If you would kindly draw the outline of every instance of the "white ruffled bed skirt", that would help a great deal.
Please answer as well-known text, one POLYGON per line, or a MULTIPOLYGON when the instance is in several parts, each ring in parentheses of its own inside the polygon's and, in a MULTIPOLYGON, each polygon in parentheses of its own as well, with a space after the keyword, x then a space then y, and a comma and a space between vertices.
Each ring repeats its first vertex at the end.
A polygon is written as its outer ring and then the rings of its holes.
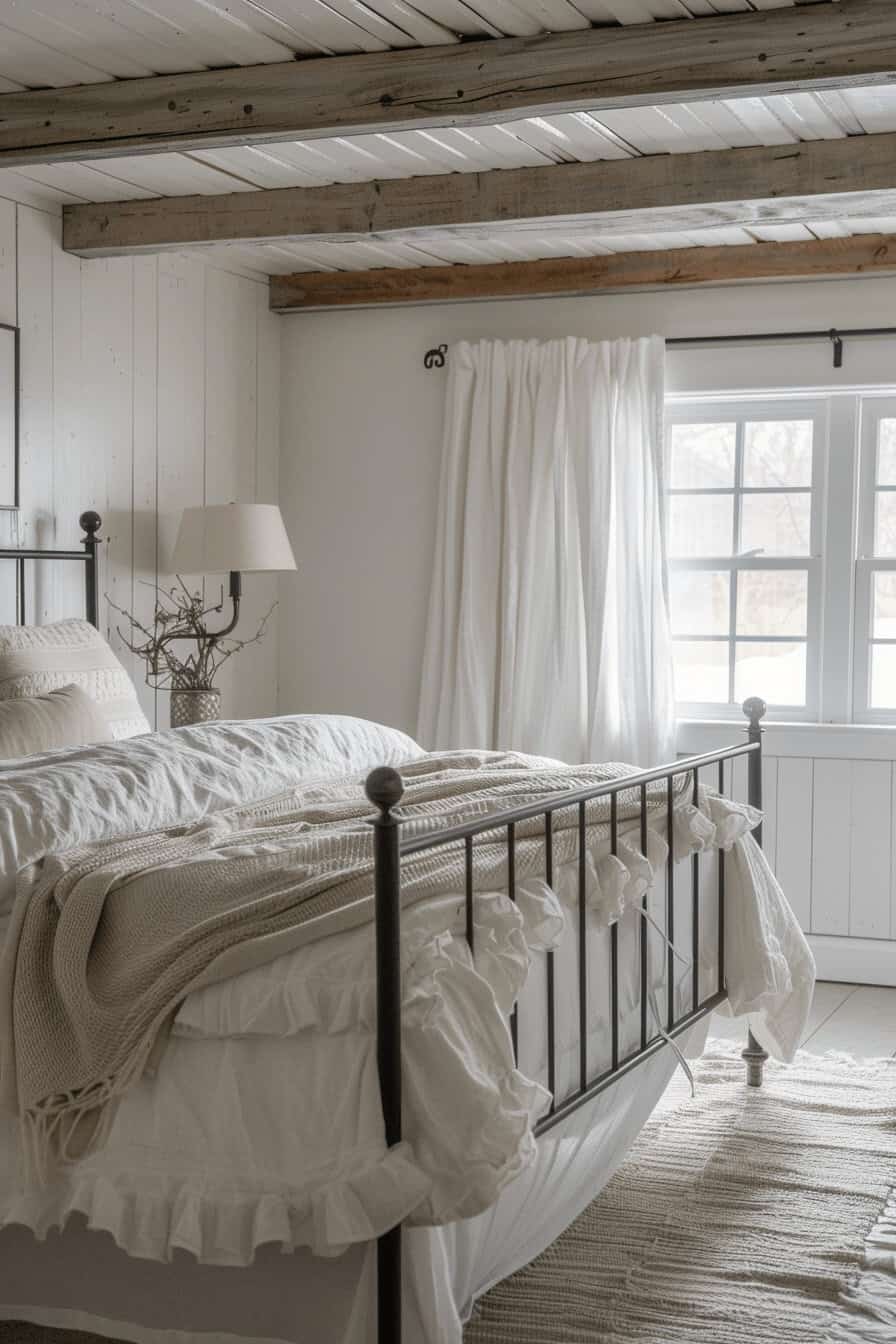
MULTIPOLYGON (((63 1235, 51 1234, 43 1244, 23 1228, 9 1227, 0 1232, 0 1320, 22 1319, 144 1344, 374 1344, 374 1254, 371 1246, 356 1246, 337 1258, 319 1259, 303 1249, 288 1255, 269 1245, 259 1250, 251 1267, 237 1269, 197 1264, 191 1256, 176 1251, 170 1264, 135 1259, 118 1250, 110 1237, 88 1231, 81 1219, 74 1218, 63 1235)), ((483 1215, 444 1227, 410 1229, 405 1235, 405 1336, 415 1344, 462 1344, 462 1326, 476 1297, 540 1252, 570 1223, 611 1177, 664 1090, 676 1064, 671 1051, 666 1048, 542 1138, 534 1161, 483 1215)), ((690 1054, 700 1054, 707 1027, 701 1022, 684 1041, 690 1054)))

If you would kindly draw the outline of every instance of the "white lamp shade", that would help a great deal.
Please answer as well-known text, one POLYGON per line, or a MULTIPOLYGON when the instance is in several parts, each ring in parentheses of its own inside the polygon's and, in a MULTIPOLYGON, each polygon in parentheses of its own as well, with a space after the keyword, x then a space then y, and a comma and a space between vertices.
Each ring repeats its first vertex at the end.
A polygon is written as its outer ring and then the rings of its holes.
POLYGON ((223 573, 232 571, 251 572, 295 570, 297 566, 279 508, 275 505, 232 504, 188 508, 184 510, 172 559, 173 572, 187 574, 223 573))

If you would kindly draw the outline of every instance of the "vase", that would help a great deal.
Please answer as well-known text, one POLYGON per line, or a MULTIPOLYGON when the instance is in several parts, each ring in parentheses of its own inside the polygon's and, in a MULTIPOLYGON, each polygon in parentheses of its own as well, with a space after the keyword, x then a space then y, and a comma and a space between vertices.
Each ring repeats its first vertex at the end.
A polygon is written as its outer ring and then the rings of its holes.
POLYGON ((174 687, 171 691, 170 715, 171 727, 176 728, 220 720, 221 691, 213 687, 195 688, 174 687))

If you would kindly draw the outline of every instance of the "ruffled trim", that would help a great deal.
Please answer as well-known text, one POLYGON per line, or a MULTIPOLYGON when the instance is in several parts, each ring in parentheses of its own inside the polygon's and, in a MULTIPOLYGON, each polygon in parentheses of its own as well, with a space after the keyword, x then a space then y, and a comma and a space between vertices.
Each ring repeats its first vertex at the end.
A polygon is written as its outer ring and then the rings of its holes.
MULTIPOLYGON (((173 1029, 175 1035, 196 1037, 287 1036, 310 1030, 332 1035, 352 1030, 375 1031, 375 981, 372 962, 362 943, 352 943, 351 950, 323 960, 316 968, 295 975, 284 959, 191 994, 179 1010, 173 1029)), ((578 863, 566 863, 555 873, 553 889, 536 876, 519 883, 515 905, 501 892, 477 892, 475 904, 475 968, 488 983, 502 1012, 509 1013, 526 977, 532 952, 557 947, 563 932, 567 910, 578 900, 578 863)), ((621 918, 627 909, 638 907, 666 858, 665 817, 650 818, 645 856, 636 845, 637 828, 619 835, 618 855, 585 853, 586 902, 591 920, 603 929, 621 918)), ((673 848, 675 861, 718 847, 727 851, 762 819, 757 809, 710 793, 701 786, 697 805, 685 802, 674 809, 673 848)), ((428 944, 444 934, 460 938, 464 927, 464 904, 456 898, 440 898, 406 913, 402 939, 403 971, 408 974, 428 944)))
MULTIPOLYGON (((331 1036, 350 1031, 375 1032, 376 1022, 376 982, 369 937, 359 936, 308 971, 308 948, 189 995, 179 1010, 172 1029, 174 1035, 192 1038, 236 1038, 260 1035, 285 1038, 308 1030, 331 1036)), ((530 879, 519 887, 517 903, 511 902, 503 892, 476 892, 474 927, 475 968, 489 985, 502 1011, 509 1013, 528 973, 531 952, 557 946, 566 921, 556 896, 542 880, 530 879)), ((466 942, 460 938, 466 922, 463 903, 452 897, 435 899, 407 913, 402 934, 402 968, 407 993, 426 971, 428 950, 456 942, 456 957, 469 960, 466 942)))
MULTIPOLYGON (((157 1153, 154 1167, 104 1169, 104 1151, 56 1173, 49 1187, 21 1190, 5 1201, 0 1224, 23 1223, 41 1239, 78 1213, 91 1229, 108 1232, 124 1252, 162 1262, 183 1249, 205 1264, 249 1265, 259 1245, 275 1243, 287 1252, 303 1245, 319 1255, 337 1255, 354 1243, 372 1240, 398 1222, 435 1226, 477 1214, 492 1205, 506 1185, 535 1159, 534 1123, 550 1103, 549 1093, 515 1069, 506 1015, 527 977, 529 958, 522 911, 498 893, 483 899, 483 919, 478 923, 476 968, 464 941, 445 931, 433 937, 427 920, 412 921, 402 949, 406 970, 403 1004, 406 1142, 392 1150, 352 1155, 352 1165, 304 1173, 305 1188, 263 1189, 243 1188, 214 1166, 180 1172, 157 1153), (431 1108, 454 1118, 444 1126, 431 1125, 431 1108), (479 971, 483 961, 490 965, 497 992, 479 971)), ((372 1053, 375 1001, 373 982, 332 984, 325 979, 325 965, 316 976, 262 988, 256 1006, 260 1017, 275 1004, 280 1027, 369 1034, 366 1050, 372 1053)), ((559 916, 555 897, 532 891, 532 927, 546 938, 559 916)))
POLYGON ((248 1266, 260 1246, 278 1243, 285 1254, 304 1246, 319 1256, 336 1256, 353 1244, 374 1239, 405 1218, 428 1196, 432 1182, 420 1169, 409 1144, 403 1143, 370 1159, 367 1164, 310 1192, 242 1190, 231 1185, 215 1190, 203 1174, 201 1190, 187 1177, 159 1171, 151 1173, 152 1187, 124 1184, 131 1176, 114 1180, 106 1174, 76 1171, 68 1182, 56 1181, 50 1189, 19 1192, 8 1199, 0 1217, 0 1226, 23 1224, 42 1242, 50 1231, 63 1229, 72 1215, 83 1215, 90 1230, 108 1232, 121 1250, 134 1257, 169 1263, 175 1251, 186 1251, 206 1265, 248 1266))

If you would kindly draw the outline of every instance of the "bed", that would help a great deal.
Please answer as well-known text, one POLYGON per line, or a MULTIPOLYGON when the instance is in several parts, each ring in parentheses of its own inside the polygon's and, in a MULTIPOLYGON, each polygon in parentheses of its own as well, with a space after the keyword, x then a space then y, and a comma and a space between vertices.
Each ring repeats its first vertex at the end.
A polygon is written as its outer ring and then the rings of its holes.
MULTIPOLYGON (((770 876, 746 840, 761 805, 761 702, 750 702, 747 743, 638 774, 610 771, 572 787, 552 764, 431 757, 404 735, 356 720, 304 717, 176 730, 0 767, 0 826, 5 874, 57 847, 83 847, 127 830, 136 797, 143 830, 203 817, 210 832, 242 806, 225 858, 247 845, 246 812, 275 792, 308 824, 309 810, 338 805, 356 843, 373 852, 375 916, 200 987, 183 998, 156 1069, 120 1098, 102 1142, 38 1187, 22 1185, 14 1117, 0 1129, 0 1317, 77 1328, 141 1343, 398 1344, 457 1344, 475 1296, 539 1253, 599 1191, 646 1120, 681 1054, 699 1054, 711 1010, 726 1003, 756 1015, 745 1053, 752 1083, 758 1086, 766 1046, 787 1056, 811 996, 811 957, 770 876), (435 897, 409 902, 419 872, 452 856, 435 897), (750 776, 747 802, 721 803, 731 768, 743 756, 750 776), (470 805, 436 802, 446 774, 470 805), (451 1072, 470 1045, 473 1021, 479 1031, 473 1069, 451 1072), (484 807, 475 771, 484 769, 491 801, 484 807), (772 920, 775 956, 758 931, 772 920), (3 818, 4 794, 22 833, 3 818)), ((265 816, 267 863, 287 813, 265 816)), ((96 524, 87 572, 96 606, 96 524)))

